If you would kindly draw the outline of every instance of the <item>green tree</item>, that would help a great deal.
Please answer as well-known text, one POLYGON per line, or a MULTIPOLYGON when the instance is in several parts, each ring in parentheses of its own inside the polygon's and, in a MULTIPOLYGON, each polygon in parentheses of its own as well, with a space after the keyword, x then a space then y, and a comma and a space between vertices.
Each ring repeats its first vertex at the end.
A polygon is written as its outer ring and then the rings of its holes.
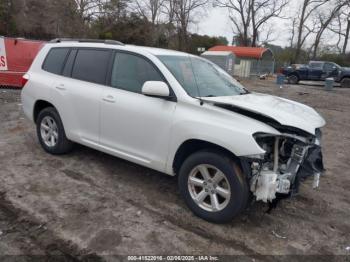
POLYGON ((6 35, 4 36, 13 35, 16 33, 16 26, 15 22, 13 18, 14 11, 13 8, 13 4, 12 0, 1 0, 0 3, 0 35, 6 35))
POLYGON ((189 52, 190 52, 194 54, 199 54, 198 51, 198 47, 205 48, 205 50, 207 50, 212 47, 218 45, 227 45, 228 43, 227 39, 224 37, 218 36, 220 37, 213 37, 206 35, 191 34, 189 38, 189 52))
POLYGON ((111 21, 107 18, 99 19, 93 25, 94 29, 98 34, 98 38, 112 38, 125 43, 139 45, 151 45, 151 38, 149 35, 151 24, 144 18, 135 13, 128 14, 130 15, 125 14, 118 20, 107 25, 106 21, 111 21))

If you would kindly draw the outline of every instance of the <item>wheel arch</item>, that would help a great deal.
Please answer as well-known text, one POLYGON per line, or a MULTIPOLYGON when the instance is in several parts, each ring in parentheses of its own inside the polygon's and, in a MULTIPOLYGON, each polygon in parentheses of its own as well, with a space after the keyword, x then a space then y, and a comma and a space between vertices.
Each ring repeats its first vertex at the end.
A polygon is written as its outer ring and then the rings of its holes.
POLYGON ((340 80, 340 82, 344 80, 345 79, 349 79, 350 81, 350 75, 347 75, 343 76, 340 80))
POLYGON ((178 148, 172 160, 172 164, 173 172, 177 175, 183 162, 192 154, 199 151, 204 150, 211 150, 221 152, 229 156, 241 166, 241 162, 239 157, 238 157, 231 151, 226 148, 215 143, 199 139, 189 139, 185 141, 178 147, 178 148))
POLYGON ((40 99, 36 101, 33 108, 33 121, 36 123, 38 117, 40 112, 44 109, 48 107, 52 107, 56 109, 57 111, 57 109, 52 103, 45 100, 40 99))
POLYGON ((339 82, 340 82, 342 88, 343 87, 350 87, 350 75, 346 75, 342 77, 339 82), (345 84, 344 82, 345 80, 345 84))
POLYGON ((296 76, 300 81, 300 74, 297 72, 295 71, 290 73, 289 72, 288 77, 292 76, 296 76))

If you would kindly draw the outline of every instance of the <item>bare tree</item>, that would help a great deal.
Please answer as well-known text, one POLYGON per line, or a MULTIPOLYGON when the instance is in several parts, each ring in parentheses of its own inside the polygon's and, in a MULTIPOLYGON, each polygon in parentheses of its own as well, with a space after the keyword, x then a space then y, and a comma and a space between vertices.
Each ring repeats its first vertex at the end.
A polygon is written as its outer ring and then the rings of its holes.
MULTIPOLYGON (((242 41, 242 44, 246 46, 254 46, 258 45, 259 41, 260 32, 262 31, 262 27, 271 19, 275 17, 280 17, 283 10, 288 4, 288 0, 216 0, 215 3, 216 6, 221 7, 228 8, 230 15, 230 19, 234 26, 234 30, 235 34, 239 36, 242 41)), ((271 28, 269 28, 267 39, 271 34, 271 28)))
POLYGON ((156 45, 158 39, 161 32, 163 28, 160 28, 159 23, 159 18, 162 13, 162 11, 164 4, 165 0, 136 0, 134 4, 136 9, 141 16, 142 17, 147 20, 151 22, 150 31, 150 33, 149 31, 151 41, 150 44, 152 45, 156 45))
POLYGON ((303 2, 300 8, 298 17, 297 34, 297 42, 295 47, 296 49, 294 58, 294 62, 299 60, 300 53, 303 46, 307 38, 310 34, 314 32, 315 28, 315 24, 312 25, 312 27, 308 26, 307 23, 313 12, 314 12, 320 7, 328 2, 330 0, 303 0, 303 2))
POLYGON ((251 37, 250 33, 252 9, 252 0, 216 0, 214 5, 220 7, 227 8, 229 12, 229 17, 233 25, 233 30, 234 32, 240 40, 240 44, 248 47, 251 43, 251 37))
POLYGON ((92 17, 97 14, 100 13, 100 9, 102 5, 105 2, 102 0, 74 0, 76 5, 78 15, 83 22, 87 22, 91 21, 92 17))
POLYGON ((347 23, 346 30, 344 36, 344 42, 342 50, 342 54, 345 54, 347 49, 348 42, 350 34, 350 15, 349 13, 347 19, 347 23))
POLYGON ((289 47, 292 48, 293 48, 295 38, 297 23, 297 17, 293 17, 292 21, 292 25, 290 26, 292 26, 290 30, 290 37, 289 39, 290 43, 289 47))
POLYGON ((174 38, 175 34, 175 24, 174 26, 175 18, 175 10, 174 1, 172 0, 164 0, 162 7, 161 12, 164 17, 164 23, 166 31, 168 42, 168 47, 176 48, 177 47, 175 41, 168 41, 170 40, 174 38))
POLYGON ((316 58, 318 50, 321 39, 323 34, 330 24, 335 18, 335 17, 339 15, 341 9, 347 4, 346 1, 342 1, 336 0, 338 1, 333 1, 329 2, 327 6, 322 10, 318 10, 317 12, 316 19, 316 23, 318 27, 315 33, 316 33, 315 38, 313 45, 312 58, 316 58))
POLYGON ((274 29, 274 25, 270 24, 269 23, 268 27, 261 28, 261 30, 265 32, 263 38, 260 34, 258 40, 258 42, 263 44, 264 45, 271 44, 271 42, 276 41, 278 37, 275 35, 273 34, 275 33, 274 29))
MULTIPOLYGON (((288 3, 288 1, 286 0, 251 0, 251 7, 252 29, 252 46, 256 46, 258 42, 259 38, 259 32, 262 26, 268 22, 271 18, 277 17, 281 17, 281 13, 288 3)), ((270 33, 271 35, 271 30, 267 36, 268 38, 270 33)))
POLYGON ((347 49, 348 44, 350 35, 350 0, 347 0, 347 3, 343 10, 336 16, 335 23, 337 25, 331 25, 329 29, 334 33, 336 33, 338 37, 338 41, 337 44, 338 48, 340 51, 340 53, 345 54, 347 49), (340 46, 341 41, 342 42, 342 46, 340 46), (342 26, 345 25, 345 27, 342 26))
POLYGON ((135 2, 138 12, 144 17, 150 20, 150 21, 154 26, 157 22, 158 18, 161 13, 161 9, 164 5, 165 0, 136 0, 135 2))
POLYGON ((200 9, 205 7, 209 2, 209 0, 173 0, 172 13, 173 11, 174 19, 176 25, 178 37, 178 48, 181 50, 187 50, 188 36, 188 28, 191 23, 195 22, 194 15, 198 13, 200 9))

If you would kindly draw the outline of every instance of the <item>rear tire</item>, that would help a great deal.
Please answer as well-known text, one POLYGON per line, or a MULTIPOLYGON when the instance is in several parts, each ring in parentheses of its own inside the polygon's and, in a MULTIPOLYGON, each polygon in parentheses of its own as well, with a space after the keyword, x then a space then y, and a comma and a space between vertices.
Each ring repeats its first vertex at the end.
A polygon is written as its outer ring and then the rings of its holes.
POLYGON ((49 153, 55 155, 59 155, 67 153, 71 151, 73 147, 73 142, 67 139, 63 125, 60 117, 56 109, 52 107, 47 107, 40 112, 37 119, 36 123, 37 129, 37 135, 40 143, 44 150, 49 153))
POLYGON ((342 79, 340 83, 341 88, 350 88, 350 78, 348 77, 346 77, 342 79))
POLYGON ((225 154, 215 151, 200 151, 188 157, 183 164, 180 169, 178 180, 180 192, 186 203, 193 213, 199 217, 210 222, 219 223, 225 223, 229 222, 246 208, 249 196, 249 191, 247 182, 239 166, 229 157, 225 154))
POLYGON ((298 84, 299 80, 299 77, 296 75, 292 75, 288 76, 288 83, 293 84, 298 84))

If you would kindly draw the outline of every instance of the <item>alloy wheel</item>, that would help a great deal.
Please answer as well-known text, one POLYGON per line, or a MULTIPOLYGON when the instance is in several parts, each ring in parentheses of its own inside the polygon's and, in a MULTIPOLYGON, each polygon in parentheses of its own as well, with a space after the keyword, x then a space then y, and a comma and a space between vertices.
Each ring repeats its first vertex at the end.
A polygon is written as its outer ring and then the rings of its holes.
POLYGON ((45 116, 42 120, 40 126, 40 131, 41 137, 46 146, 51 147, 57 146, 56 145, 58 141, 58 128, 56 122, 53 118, 49 116, 45 116))
POLYGON ((188 189, 193 200, 199 207, 207 211, 212 212, 217 212, 222 210, 226 207, 230 200, 231 196, 231 189, 229 183, 225 174, 217 168, 213 166, 205 164, 202 164, 195 167, 190 173, 188 180, 188 189))
POLYGON ((290 75, 292 76, 289 76, 288 81, 289 79, 289 83, 293 84, 297 84, 298 80, 298 77, 294 75, 290 75))

